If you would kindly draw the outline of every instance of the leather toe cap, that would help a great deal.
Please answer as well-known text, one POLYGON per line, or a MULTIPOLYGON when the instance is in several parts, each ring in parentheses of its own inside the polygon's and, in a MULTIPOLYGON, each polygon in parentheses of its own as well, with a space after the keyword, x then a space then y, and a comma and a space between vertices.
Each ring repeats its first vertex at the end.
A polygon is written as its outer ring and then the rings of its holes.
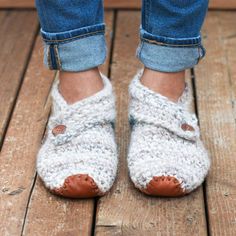
POLYGON ((62 187, 50 190, 54 193, 54 194, 70 198, 88 198, 105 195, 99 189, 93 178, 86 174, 76 174, 78 175, 73 175, 66 178, 62 187))
POLYGON ((185 190, 181 187, 181 183, 174 177, 168 176, 154 176, 151 181, 147 184, 146 188, 140 190, 146 194, 154 196, 158 196, 173 197, 183 196, 186 194, 185 190))

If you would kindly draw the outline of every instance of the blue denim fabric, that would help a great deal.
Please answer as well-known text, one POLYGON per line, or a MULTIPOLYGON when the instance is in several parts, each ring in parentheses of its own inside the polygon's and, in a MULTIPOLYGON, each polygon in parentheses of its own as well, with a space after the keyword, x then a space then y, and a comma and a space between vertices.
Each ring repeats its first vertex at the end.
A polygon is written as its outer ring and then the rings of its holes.
MULTIPOLYGON (((95 67, 102 64, 105 60, 106 55, 105 32, 105 26, 103 18, 103 0, 63 0, 59 1, 51 0, 36 0, 36 5, 38 12, 41 25, 41 33, 45 43, 45 50, 44 63, 51 69, 57 69, 67 71, 80 71, 95 67)), ((201 40, 200 30, 206 14, 208 5, 208 0, 178 0, 143 0, 142 15, 142 20, 140 28, 140 43, 137 52, 137 56, 146 67, 160 71, 171 72, 180 71, 194 66, 205 54, 205 50, 202 45, 201 40)))
POLYGON ((189 68, 191 68, 198 63, 201 58, 205 56, 205 50, 202 45, 200 31, 202 25, 208 8, 208 0, 167 0, 143 0, 142 13, 142 21, 140 29, 140 37, 141 41, 137 51, 137 56, 145 66, 151 69, 166 72, 174 72, 183 70, 189 68))
POLYGON ((62 0, 58 1, 52 0, 36 0, 36 7, 38 11, 39 18, 41 25, 41 34, 45 43, 44 56, 44 62, 46 66, 51 69, 56 69, 66 71, 83 71, 95 67, 104 63, 106 57, 105 28, 104 20, 103 1, 101 0, 62 0))

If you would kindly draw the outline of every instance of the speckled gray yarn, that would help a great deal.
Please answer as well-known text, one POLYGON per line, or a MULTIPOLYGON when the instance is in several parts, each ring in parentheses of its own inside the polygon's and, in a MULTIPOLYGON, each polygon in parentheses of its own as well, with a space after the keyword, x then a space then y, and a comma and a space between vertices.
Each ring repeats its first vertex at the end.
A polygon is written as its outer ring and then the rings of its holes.
POLYGON ((53 106, 52 114, 49 119, 46 138, 44 143, 39 151, 37 158, 37 171, 39 175, 49 189, 58 188, 62 186, 66 178, 72 175, 81 174, 88 174, 95 182, 100 190, 104 193, 108 191, 114 182, 117 170, 117 149, 114 136, 113 124, 115 121, 115 101, 110 81, 106 77, 102 75, 104 86, 103 90, 90 97, 84 99, 69 106, 58 91, 58 81, 54 86, 52 90, 53 106), (66 129, 64 133, 53 136, 52 129, 58 125, 65 125, 66 129))
POLYGON ((129 117, 132 129, 130 144, 128 155, 128 166, 131 179, 138 188, 146 188, 147 184, 151 181, 154 176, 174 176, 181 184, 181 186, 186 192, 190 192, 199 186, 204 180, 208 172, 210 165, 210 160, 207 152, 200 139, 198 123, 196 116, 190 113, 188 107, 191 100, 187 85, 183 94, 177 103, 172 102, 167 98, 149 89, 141 84, 140 79, 143 73, 141 70, 134 78, 129 87, 130 99, 129 117), (195 130, 184 130, 182 124, 188 124, 195 130))

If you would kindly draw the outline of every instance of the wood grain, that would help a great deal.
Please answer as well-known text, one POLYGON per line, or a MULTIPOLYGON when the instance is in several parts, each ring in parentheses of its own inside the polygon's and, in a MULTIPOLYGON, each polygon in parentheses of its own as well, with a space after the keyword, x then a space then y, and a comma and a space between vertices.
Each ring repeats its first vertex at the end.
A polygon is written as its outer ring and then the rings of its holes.
MULTIPOLYGON (((24 80, 6 135, 0 157, 0 184, 1 188, 0 201, 0 210, 1 214, 0 229, 0 235, 20 235, 24 221, 24 218, 27 207, 28 200, 34 179, 35 175, 35 158, 41 138, 43 133, 46 120, 45 117, 49 110, 45 105, 53 77, 51 72, 43 70, 42 65, 42 57, 38 55, 42 53, 42 48, 37 41, 30 63, 25 76, 24 80)), ((23 28, 21 34, 25 34, 23 28)))
POLYGON ((128 176, 126 159, 127 153, 127 149, 129 142, 129 126, 127 118, 128 96, 128 84, 136 72, 141 66, 134 56, 138 37, 138 27, 141 15, 137 12, 124 11, 124 12, 119 11, 118 15, 115 42, 113 53, 111 76, 117 97, 117 109, 116 136, 120 154, 120 161, 118 177, 114 186, 109 194, 99 200, 98 204, 96 224, 96 235, 100 236, 109 235, 206 235, 206 226, 202 190, 200 189, 190 195, 183 198, 174 199, 166 198, 154 198, 146 196, 134 188, 128 176))
MULTIPOLYGON (((141 1, 137 0, 128 0, 130 1, 124 0, 104 0, 104 7, 107 8, 126 8, 139 9, 141 6, 141 1)), ((34 8, 35 6, 34 0, 0 0, 0 8, 34 8)))
POLYGON ((227 61, 227 68, 231 86, 231 91, 233 110, 234 108, 234 116, 236 121, 236 65, 236 28, 235 24, 236 16, 236 12, 233 12, 229 13, 229 12, 226 14, 221 14, 221 20, 224 33, 223 39, 224 45, 225 56, 227 61))
MULTIPOLYGON (((35 186, 30 201, 24 230, 22 235, 32 235, 36 236, 47 235, 81 235, 85 236, 87 235, 91 235, 91 232, 93 220, 94 201, 93 199, 81 200, 72 200, 60 198, 49 193, 44 187, 41 181, 37 178, 35 186)), ((107 33, 106 37, 108 46, 108 53, 110 50, 112 32, 113 16, 113 11, 105 12, 105 19, 107 26, 107 33)), ((108 70, 109 63, 109 52, 108 54, 107 62, 103 65, 101 69, 103 73, 107 74, 108 70)))
POLYGON ((13 11, 0 11, 0 30, 1 34, 0 41, 1 48, 0 59, 0 99, 0 143, 1 143, 7 126, 10 114, 14 104, 16 94, 21 83, 21 80, 27 61, 38 25, 36 16, 36 12, 23 11, 19 12, 13 11))
MULTIPOLYGON (((116 9, 114 8, 125 9, 140 9, 141 7, 141 0, 104 0, 104 4, 105 8, 111 8, 116 9)), ((35 7, 34 2, 34 0, 0 0, 0 8, 33 8, 35 7)), ((226 0, 228 1, 220 0, 210 0, 209 5, 210 9, 236 9, 236 1, 234 0, 226 0)))
POLYGON ((197 103, 203 139, 207 145, 212 159, 212 167, 209 176, 207 180, 206 189, 208 207, 210 235, 220 236, 236 235, 236 173, 235 169, 236 165, 236 126, 232 103, 233 105, 232 87, 235 95, 235 75, 231 75, 235 72, 235 58, 236 52, 235 43, 236 27, 235 29, 236 16, 234 12, 210 12, 206 20, 203 30, 203 34, 205 45, 207 49, 207 56, 202 64, 195 69, 197 96, 197 103))
POLYGON ((220 0, 210 0, 209 5, 210 8, 213 9, 236 9, 236 1, 234 0, 226 0, 228 1, 220 0))

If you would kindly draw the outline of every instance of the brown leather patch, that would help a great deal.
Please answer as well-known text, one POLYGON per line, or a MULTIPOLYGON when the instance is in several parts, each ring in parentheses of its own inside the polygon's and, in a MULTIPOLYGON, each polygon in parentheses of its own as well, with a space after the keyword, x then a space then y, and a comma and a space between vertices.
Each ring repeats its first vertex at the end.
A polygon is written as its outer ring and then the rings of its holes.
POLYGON ((66 179, 63 186, 59 188, 51 190, 53 193, 64 197, 75 198, 88 198, 92 197, 101 196, 105 194, 101 192, 98 187, 94 181, 89 175, 85 174, 77 174, 79 175, 74 175, 67 178, 66 179))
POLYGON ((158 177, 153 177, 153 178, 149 183, 145 189, 141 189, 141 191, 149 195, 156 196, 174 197, 181 196, 185 195, 186 193, 182 188, 180 183, 175 177, 165 176, 160 176, 158 177))
POLYGON ((66 126, 64 125, 57 125, 57 126, 53 128, 52 132, 54 136, 58 135, 59 134, 63 134, 65 132, 66 128, 66 126))
POLYGON ((194 128, 191 126, 185 123, 181 125, 181 128, 185 131, 194 131, 194 128))

